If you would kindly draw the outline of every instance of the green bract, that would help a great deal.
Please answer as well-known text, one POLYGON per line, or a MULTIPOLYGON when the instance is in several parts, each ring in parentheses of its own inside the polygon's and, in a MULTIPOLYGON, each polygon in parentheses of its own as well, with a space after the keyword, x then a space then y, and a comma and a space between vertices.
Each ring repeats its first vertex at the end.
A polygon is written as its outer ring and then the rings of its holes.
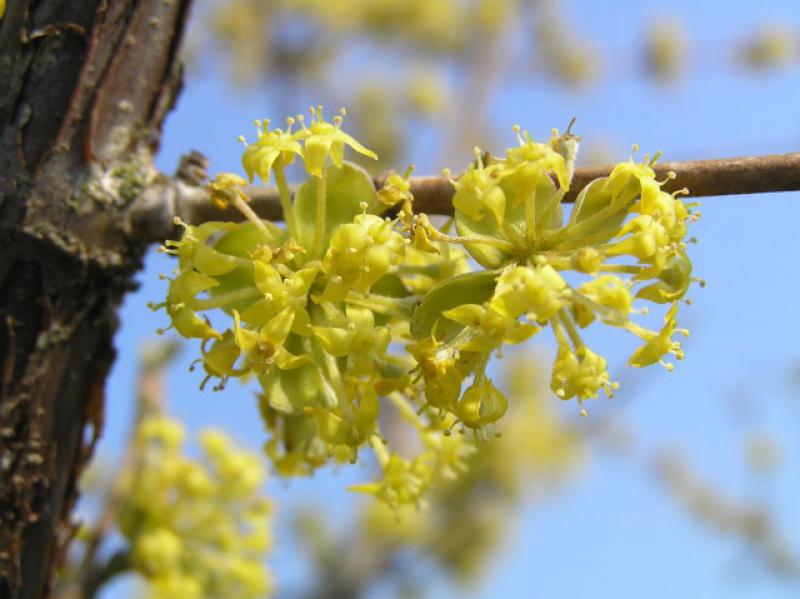
MULTIPOLYGON (((256 378, 261 388, 261 409, 270 436, 265 449, 280 475, 306 475, 330 461, 355 461, 362 446, 372 446, 386 479, 356 487, 395 505, 421 502, 429 481, 436 479, 444 444, 431 442, 455 428, 473 430, 479 439, 501 424, 509 402, 486 374, 490 358, 506 345, 518 344, 548 328, 559 346, 549 381, 557 397, 582 401, 615 391, 604 357, 584 345, 580 330, 598 323, 627 330, 643 341, 630 357, 630 365, 641 367, 684 355, 674 333, 689 334, 676 326, 677 303, 693 280, 685 239, 690 210, 676 195, 663 192, 650 163, 625 162, 583 188, 570 212, 561 202, 570 187, 579 138, 556 133, 543 145, 516 129, 519 144, 499 159, 476 152, 476 160, 460 177, 452 178, 455 235, 414 211, 409 175, 392 175, 378 192, 367 172, 341 158, 345 145, 369 157, 373 154, 341 130, 341 115, 328 124, 316 109, 311 123, 292 133, 293 118, 286 131, 259 129, 259 139, 245 150, 243 164, 250 179, 256 173, 266 182, 274 173, 284 212, 285 228, 259 219, 249 208, 242 177, 222 173, 208 187, 215 203, 235 205, 245 216, 244 223, 216 222, 185 226, 181 240, 167 242, 164 251, 178 256, 178 271, 162 304, 180 335, 202 339, 202 363, 207 379, 217 379, 219 389, 231 378, 256 378), (380 429, 384 410, 389 410, 418 431, 423 452, 414 458, 401 457, 387 446, 380 429), (654 332, 631 320, 646 310, 634 308, 635 301, 669 305, 662 330, 654 332), (292 197, 282 171, 295 157, 304 161, 309 176, 292 197), (381 212, 394 205, 399 218, 382 217, 381 212), (467 255, 485 269, 471 272, 467 255)), ((474 438, 460 438, 449 451, 448 471, 459 471, 458 456, 469 454, 474 438)))

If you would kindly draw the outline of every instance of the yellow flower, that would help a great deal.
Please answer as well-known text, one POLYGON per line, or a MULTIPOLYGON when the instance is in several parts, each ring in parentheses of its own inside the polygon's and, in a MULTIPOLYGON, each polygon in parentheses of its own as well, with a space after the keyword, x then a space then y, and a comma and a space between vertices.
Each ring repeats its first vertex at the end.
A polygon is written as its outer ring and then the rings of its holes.
POLYGON ((237 198, 247 203, 249 199, 242 188, 248 183, 243 178, 235 174, 229 173, 218 173, 213 181, 208 184, 206 188, 214 205, 222 210, 226 209, 230 203, 234 203, 237 198))
POLYGON ((556 176, 560 189, 569 190, 571 176, 565 157, 553 149, 552 144, 542 144, 533 141, 528 131, 520 131, 519 127, 515 125, 514 130, 517 136, 519 147, 509 149, 506 154, 506 176, 510 177, 513 186, 519 191, 533 191, 543 175, 552 171, 556 176))
POLYGON ((617 385, 611 382, 606 365, 606 360, 602 357, 585 347, 580 347, 576 353, 564 344, 559 344, 559 349, 553 367, 551 382, 552 391, 560 398, 566 400, 576 396, 580 402, 590 398, 596 398, 600 389, 604 390, 609 397, 613 396, 613 392, 617 385))
POLYGON ((679 242, 686 236, 686 221, 690 216, 685 204, 673 195, 659 190, 658 194, 652 194, 648 197, 644 197, 632 208, 642 214, 651 216, 655 220, 664 228, 670 240, 679 242))
POLYGON ((684 336, 688 336, 689 332, 685 329, 677 329, 675 318, 677 310, 677 302, 675 302, 665 316, 665 323, 660 332, 656 333, 629 323, 629 330, 646 341, 644 345, 637 349, 631 356, 629 362, 630 366, 639 367, 647 366, 659 362, 669 371, 675 369, 673 364, 664 362, 662 358, 668 354, 674 355, 678 360, 683 359, 683 353, 680 342, 671 340, 674 333, 680 333, 684 336))
POLYGON ((460 345, 461 349, 469 351, 489 352, 497 348, 503 343, 510 344, 521 343, 537 332, 540 328, 532 324, 522 323, 516 319, 506 316, 491 307, 474 304, 464 304, 442 313, 444 317, 471 328, 472 333, 467 342, 460 345))
POLYGON ((645 60, 651 76, 663 82, 668 82, 677 78, 683 69, 687 51, 687 43, 685 33, 678 23, 667 19, 661 19, 649 27, 646 33, 645 46, 645 60))
POLYGON ((344 445, 356 449, 375 433, 380 407, 377 393, 369 383, 355 382, 347 404, 343 403, 333 409, 310 408, 306 409, 306 414, 313 414, 317 428, 317 433, 322 440, 332 445, 344 445))
POLYGON ((277 129, 270 131, 269 126, 270 121, 266 118, 263 122, 255 121, 258 137, 256 142, 247 146, 242 158, 242 165, 251 183, 256 173, 265 183, 269 183, 271 168, 283 168, 293 163, 296 156, 302 156, 302 148, 292 131, 295 120, 290 117, 287 121, 287 130, 277 129))
POLYGON ((356 376, 372 374, 374 367, 374 359, 385 355, 390 339, 390 334, 388 329, 384 327, 376 327, 374 314, 370 309, 346 306, 346 321, 337 327, 317 326, 310 327, 314 334, 328 353, 336 357, 347 357, 349 374, 356 376))
MULTIPOLYGON (((466 172, 456 180, 449 179, 455 190, 453 198, 453 207, 474 221, 483 220, 486 209, 492 214, 498 227, 502 227, 506 208, 506 199, 503 191, 499 185, 499 176, 503 168, 500 164, 485 166, 479 149, 475 148, 477 164, 471 164, 466 172)), ((445 170, 444 175, 449 178, 450 170, 445 170)))
POLYGON ((414 357, 423 376, 425 383, 425 396, 429 405, 440 409, 449 409, 460 396, 462 380, 466 377, 457 367, 457 350, 451 346, 444 345, 431 337, 408 346, 408 350, 414 357))
MULTIPOLYGON (((194 310, 197 295, 219 285, 216 279, 192 270, 187 270, 178 275, 170 284, 165 307, 175 329, 184 337, 205 339, 214 338, 220 339, 222 336, 210 326, 206 320, 200 318, 194 310)), ((152 306, 156 308, 160 306, 152 306)))
POLYGON ((648 261, 663 256, 668 249, 671 241, 665 228, 650 215, 640 215, 630 221, 620 229, 617 237, 624 238, 607 248, 606 253, 611 256, 628 254, 637 258, 641 261, 648 261))
POLYGON ((680 250, 669 258, 658 275, 657 280, 641 289, 636 293, 636 297, 646 299, 658 303, 667 303, 676 301, 684 297, 691 282, 698 281, 703 285, 703 281, 692 277, 692 265, 685 251, 680 250))
POLYGON ((265 324, 272 318, 285 309, 290 309, 293 316, 291 327, 291 331, 306 336, 310 334, 309 326, 310 318, 306 307, 308 292, 315 279, 319 269, 315 264, 296 271, 292 271, 284 279, 276 267, 256 259, 253 263, 255 285, 259 292, 264 295, 262 299, 254 303, 242 313, 242 319, 253 324, 265 324))
POLYGON ((266 373, 276 366, 281 369, 292 369, 312 361, 308 355, 296 356, 285 349, 283 345, 291 330, 294 314, 291 308, 287 307, 262 326, 259 332, 242 327, 240 314, 235 309, 233 313, 235 326, 234 335, 236 345, 246 354, 249 365, 260 373, 266 373))
POLYGON ((404 210, 409 210, 413 200, 413 196, 410 191, 410 183, 409 178, 413 171, 413 166, 410 166, 402 176, 393 171, 384 182, 381 188, 377 193, 377 197, 380 202, 386 206, 392 207, 402 203, 404 210))
POLYGON ((377 155, 365 147, 352 137, 341 130, 341 126, 345 110, 341 110, 339 115, 335 116, 332 123, 326 122, 322 115, 322 106, 317 106, 316 110, 310 110, 312 118, 307 127, 302 116, 297 116, 303 128, 295 134, 294 138, 304 142, 303 156, 307 172, 317 177, 323 177, 325 163, 328 156, 336 167, 342 168, 344 145, 349 146, 358 153, 373 159, 377 159, 377 155))
POLYGON ((504 416, 508 407, 508 401, 501 391, 494 386, 489 378, 481 377, 468 387, 458 403, 455 412, 460 421, 466 426, 473 429, 479 429, 498 420, 504 416))
POLYGON ((183 549, 183 544, 176 534, 166 528, 156 528, 146 532, 139 537, 134 547, 133 560, 137 568, 148 574, 157 576, 168 572, 177 568, 183 549))
POLYGON ((155 443, 162 444, 165 449, 175 449, 180 447, 184 441, 185 433, 184 427, 178 422, 165 417, 152 417, 143 421, 137 429, 137 435, 140 441, 144 443, 155 443))
POLYGON ((193 268, 203 274, 214 276, 224 274, 234 269, 237 264, 235 257, 217 251, 207 243, 209 239, 223 232, 232 230, 236 226, 230 223, 212 221, 194 227, 182 221, 177 222, 185 229, 179 241, 166 241, 160 252, 178 256, 179 267, 183 270, 193 268))
POLYGON ((365 293, 395 265, 402 260, 405 245, 402 235, 393 229, 394 224, 391 220, 370 214, 361 214, 356 216, 354 222, 341 225, 335 230, 331 238, 330 245, 322 260, 322 271, 330 276, 323 298, 327 301, 341 301, 348 290, 353 289, 365 293))
POLYGON ((171 572, 164 576, 160 576, 151 580, 146 593, 147 599, 171 599, 175 597, 181 597, 181 599, 202 599, 205 595, 201 583, 191 575, 171 572))
MULTIPOLYGON (((642 202, 646 204, 660 192, 660 188, 655 179, 655 173, 650 163, 636 163, 632 156, 629 161, 620 163, 615 166, 609 176, 605 181, 604 185, 613 197, 620 197, 632 199, 639 195, 642 202)), ((638 150, 638 146, 634 146, 634 151, 638 150)))
MULTIPOLYGON (((630 291, 630 285, 618 277, 611 275, 602 275, 582 284, 578 289, 579 294, 585 297, 598 306, 607 310, 598 309, 599 314, 602 321, 616 326, 621 326, 627 321, 632 309, 632 297, 630 291)), ((595 307, 590 304, 591 309, 595 307)))
POLYGON ((423 493, 427 489, 431 473, 430 468, 426 463, 425 456, 421 456, 411 460, 405 459, 393 453, 383 465, 383 479, 378 482, 359 484, 350 486, 350 490, 363 493, 373 494, 393 508, 405 505, 420 505, 423 493))
POLYGON ((494 295, 490 301, 490 306, 502 315, 513 318, 526 314, 536 321, 543 322, 549 320, 566 304, 568 294, 565 281, 552 266, 546 264, 538 267, 518 266, 510 267, 503 272, 498 279, 494 295))
POLYGON ((125 501, 119 514, 119 529, 129 543, 132 569, 143 577, 146 587, 144 596, 154 599, 201 599, 209 597, 236 597, 240 599, 254 599, 265 596, 270 590, 269 576, 264 571, 263 559, 271 544, 269 527, 270 503, 258 494, 266 473, 258 455, 237 448, 227 436, 215 430, 202 431, 200 438, 203 451, 201 459, 190 459, 182 453, 182 426, 165 415, 145 418, 137 428, 136 440, 141 462, 126 480, 125 501))

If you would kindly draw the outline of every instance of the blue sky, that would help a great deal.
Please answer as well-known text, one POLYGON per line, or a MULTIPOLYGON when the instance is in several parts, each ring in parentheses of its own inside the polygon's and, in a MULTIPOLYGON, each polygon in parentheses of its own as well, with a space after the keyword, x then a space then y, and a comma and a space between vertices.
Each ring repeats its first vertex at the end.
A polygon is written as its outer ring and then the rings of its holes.
MULTIPOLYGON (((699 475, 734 497, 759 498, 772 507, 785 535, 800 553, 800 391, 789 388, 789 373, 800 358, 800 284, 797 279, 800 193, 706 198, 694 233, 701 242, 691 249, 697 273, 708 281, 708 287, 692 291, 693 306, 682 311, 693 336, 685 342, 686 358, 672 374, 654 369, 637 378, 633 395, 601 411, 618 409, 620 421, 636 436, 634 454, 623 457, 596 447, 581 476, 553 497, 522 510, 512 536, 474 597, 645 597, 795 598, 799 590, 761 571, 740 544, 706 529, 685 515, 646 469, 647 456, 665 447, 679 447, 699 475), (743 439, 752 431, 768 431, 780 440, 784 459, 780 476, 767 480, 752 477, 742 465, 743 439), (732 416, 731 397, 746 397, 753 407, 745 418, 732 416)), ((577 131, 587 140, 602 139, 622 161, 635 141, 646 151, 664 150, 664 160, 797 151, 800 141, 800 57, 794 68, 758 75, 746 74, 704 54, 706 48, 724 48, 762 22, 777 21, 792 24, 800 32, 798 2, 670 1, 570 2, 575 28, 596 44, 629 61, 644 26, 653 16, 668 14, 678 19, 703 51, 690 66, 687 76, 676 88, 663 89, 606 65, 610 76, 580 95, 549 85, 533 87, 511 80, 490 110, 491 124, 512 142, 510 126, 518 122, 540 137, 577 115, 577 131)), ((269 92, 232 90, 218 73, 189 79, 177 109, 168 119, 159 165, 172 172, 180 154, 196 147, 210 157, 213 171, 238 168, 237 134, 251 131, 251 119, 269 114, 269 92)), ((146 309, 144 304, 163 295, 165 289, 156 276, 173 268, 168 261, 154 252, 149 255, 139 291, 126 298, 116 345, 120 354, 108 387, 108 421, 99 452, 118 452, 130 416, 136 352, 165 318, 146 309)), ((169 381, 172 411, 192 427, 221 426, 255 449, 265 438, 251 392, 231 386, 223 393, 198 392, 199 375, 185 372, 196 348, 185 352, 169 381)), ((366 474, 358 466, 286 485, 274 480, 270 485, 280 509, 307 498, 322 497, 333 515, 352 510, 354 499, 343 489, 366 474)), ((286 585, 304 572, 291 541, 281 534, 269 565, 286 585)), ((610 336, 602 345, 620 359, 633 348, 610 336)), ((417 162, 418 173, 436 172, 440 166, 417 162)), ((572 416, 575 405, 560 406, 572 416)))

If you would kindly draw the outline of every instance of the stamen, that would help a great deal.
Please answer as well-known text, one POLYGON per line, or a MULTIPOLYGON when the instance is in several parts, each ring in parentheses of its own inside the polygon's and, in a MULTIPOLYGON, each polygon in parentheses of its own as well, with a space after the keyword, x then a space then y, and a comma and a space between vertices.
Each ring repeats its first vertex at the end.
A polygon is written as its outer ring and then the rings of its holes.
MULTIPOLYGON (((648 165, 652 168, 661 157, 662 155, 662 151, 657 151, 649 162, 648 165)), ((670 177, 668 178, 672 178, 674 177, 670 177)))
POLYGON ((199 390, 202 391, 204 390, 207 383, 212 377, 213 376, 209 373, 201 382, 199 386, 199 390))
POLYGON ((521 127, 517 124, 516 124, 512 126, 512 130, 516 136, 517 139, 520 146, 524 146, 524 142, 521 136, 521 127))
MULTIPOLYGON (((677 178, 677 174, 673 171, 668 171, 664 180, 662 181, 655 180, 661 186, 665 185, 668 182, 677 178)), ((650 162, 650 167, 654 166, 655 162, 658 159, 654 157, 653 161, 650 162)), ((655 154, 658 158, 659 154, 659 153, 655 154)), ((687 192, 688 194, 688 189, 687 192)))

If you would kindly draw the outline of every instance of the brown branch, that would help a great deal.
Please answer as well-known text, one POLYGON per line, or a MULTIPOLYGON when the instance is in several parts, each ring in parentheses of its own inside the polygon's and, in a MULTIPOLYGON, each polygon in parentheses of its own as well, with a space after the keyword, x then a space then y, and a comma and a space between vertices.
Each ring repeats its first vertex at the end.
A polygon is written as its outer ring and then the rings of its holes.
MULTIPOLYGON (((670 171, 676 173, 676 178, 665 185, 664 189, 670 192, 684 188, 689 189, 689 196, 700 197, 792 191, 800 191, 800 153, 781 154, 708 160, 668 162, 657 164, 654 169, 659 179, 665 178, 670 171)), ((574 201, 576 193, 593 179, 609 175, 612 166, 604 165, 576 169, 572 187, 567 196, 567 201, 574 201)))
MULTIPOLYGON (((671 171, 677 175, 662 188, 670 192, 687 187, 690 197, 700 197, 790 191, 800 191, 800 153, 792 153, 749 157, 660 163, 654 166, 658 179, 665 179, 671 171)), ((129 215, 132 234, 147 242, 159 242, 173 233, 173 219, 177 215, 186 222, 195 224, 211 220, 240 220, 241 216, 233 207, 221 211, 212 205, 202 187, 195 181, 190 182, 180 176, 175 179, 164 178, 164 187, 151 189, 135 205, 129 215)), ((411 178, 411 189, 415 197, 414 206, 417 211, 432 214, 452 214, 453 187, 445 177, 422 176, 411 178)), ((251 198, 251 205, 257 214, 268 220, 280 220, 281 210, 277 190, 270 187, 251 187, 247 190, 251 198)), ((591 181, 609 175, 613 164, 576 168, 569 192, 565 196, 565 202, 574 202, 578 193, 591 181)), ((375 177, 376 188, 381 186, 385 176, 375 177)))

